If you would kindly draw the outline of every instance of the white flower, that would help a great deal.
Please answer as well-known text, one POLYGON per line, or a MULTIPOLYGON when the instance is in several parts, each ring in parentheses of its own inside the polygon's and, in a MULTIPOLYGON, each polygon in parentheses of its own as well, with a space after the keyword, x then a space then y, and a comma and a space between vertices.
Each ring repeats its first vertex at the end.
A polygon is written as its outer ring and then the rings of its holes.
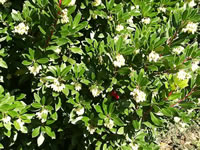
POLYGON ((43 124, 46 120, 47 119, 42 116, 46 115, 47 117, 48 113, 48 110, 44 109, 41 111, 36 113, 37 118, 39 118, 43 124))
POLYGON ((111 119, 109 119, 109 121, 105 123, 104 122, 104 126, 110 129, 112 129, 114 125, 114 121, 111 119))
POLYGON ((179 117, 174 117, 174 120, 177 124, 181 119, 179 117))
POLYGON ((4 80, 3 76, 0 76, 0 82, 4 83, 4 80))
POLYGON ((80 91, 82 89, 82 85, 79 83, 75 83, 75 89, 76 91, 80 91))
POLYGON ((11 14, 17 14, 19 12, 13 9, 12 10, 11 14))
POLYGON ((54 81, 50 86, 53 90, 57 92, 61 92, 65 87, 65 84, 61 83, 61 82, 57 80, 59 79, 54 79, 54 81))
POLYGON ((135 50, 135 54, 138 54, 140 51, 140 49, 136 49, 138 50, 135 50))
POLYGON ((93 86, 90 88, 91 94, 92 92, 93 97, 95 97, 99 96, 102 92, 99 88, 98 86, 93 86))
POLYGON ((97 6, 101 5, 102 1, 100 0, 94 0, 94 3, 93 1, 92 5, 97 7, 97 6))
POLYGON ((135 6, 131 6, 131 10, 134 10, 135 8, 135 6))
POLYGON ((107 19, 111 21, 113 20, 112 16, 107 16, 107 19))
POLYGON ((142 102, 144 102, 146 99, 146 94, 142 91, 141 91, 138 89, 134 89, 133 92, 130 93, 130 95, 132 95, 134 99, 135 99, 137 103, 142 102))
POLYGON ((149 19, 151 18, 143 18, 142 21, 144 24, 149 24, 151 20, 149 19))
POLYGON ((179 46, 175 48, 174 47, 172 51, 174 52, 172 53, 179 55, 182 51, 183 53, 184 47, 180 46, 179 46))
POLYGON ((187 73, 183 70, 180 70, 177 75, 178 79, 183 80, 191 78, 191 75, 187 73))
POLYGON ((72 119, 69 121, 73 124, 75 124, 83 118, 83 116, 80 116, 74 119, 72 119))
POLYGON ((96 127, 91 126, 93 125, 88 125, 90 126, 87 126, 87 130, 91 133, 89 134, 93 134, 95 132, 96 128, 96 127))
POLYGON ((84 108, 82 107, 80 107, 75 110, 77 115, 80 116, 84 114, 84 108))
POLYGON ((119 24, 119 25, 116 26, 116 31, 121 32, 119 31, 124 30, 124 26, 119 24))
POLYGON ((184 32, 186 32, 194 34, 197 30, 198 26, 198 23, 189 22, 186 27, 181 30, 184 32))
POLYGON ((194 1, 195 0, 193 0, 188 3, 189 7, 193 8, 193 7, 197 5, 194 1))
POLYGON ((136 144, 133 145, 132 142, 130 145, 132 149, 133 150, 138 150, 139 146, 136 144))
POLYGON ((0 2, 2 5, 8 0, 0 0, 0 2))
POLYGON ((158 95, 158 92, 156 91, 152 93, 152 97, 154 97, 158 95))
POLYGON ((75 5, 76 0, 71 0, 69 4, 68 5, 68 6, 72 6, 75 5))
POLYGON ((28 34, 29 27, 22 22, 23 23, 21 23, 14 27, 14 31, 12 32, 17 33, 21 35, 26 34, 28 34))
POLYGON ((114 38, 114 42, 116 43, 119 39, 120 36, 118 35, 117 34, 114 38))
POLYGON ((64 24, 69 22, 68 14, 68 10, 67 9, 63 9, 61 13, 61 23, 64 24))
POLYGON ((58 55, 61 51, 61 48, 59 47, 58 46, 55 50, 55 51, 58 55))
POLYGON ((20 130, 23 128, 25 123, 20 119, 18 119, 17 122, 19 124, 20 128, 20 130))
POLYGON ((164 7, 160 7, 157 9, 161 12, 165 12, 164 13, 166 12, 166 8, 164 7))
POLYGON ((199 62, 200 61, 196 61, 192 63, 192 71, 197 71, 195 70, 199 69, 199 64, 198 66, 199 62))
POLYGON ((42 68, 40 65, 32 65, 34 66, 29 66, 28 68, 30 72, 31 73, 35 76, 39 73, 42 68))
POLYGON ((133 25, 133 16, 127 20, 127 22, 129 25, 133 25))
POLYGON ((93 30, 90 34, 90 38, 93 39, 94 39, 95 33, 93 30))
POLYGON ((131 10, 138 9, 139 9, 139 5, 136 5, 136 8, 135 6, 131 6, 131 10))
POLYGON ((200 98, 196 99, 198 100, 197 104, 200 105, 200 98))
POLYGON ((7 117, 2 118, 3 123, 6 124, 10 123, 11 121, 11 117, 9 116, 5 116, 7 117))
POLYGON ((118 54, 116 57, 116 60, 113 62, 115 67, 119 67, 120 69, 120 67, 125 65, 125 60, 123 56, 123 55, 118 54))
POLYGON ((157 62, 160 58, 159 54, 153 51, 149 54, 148 60, 149 59, 150 62, 154 61, 152 62, 157 62))
POLYGON ((136 9, 139 9, 139 5, 136 5, 136 9))

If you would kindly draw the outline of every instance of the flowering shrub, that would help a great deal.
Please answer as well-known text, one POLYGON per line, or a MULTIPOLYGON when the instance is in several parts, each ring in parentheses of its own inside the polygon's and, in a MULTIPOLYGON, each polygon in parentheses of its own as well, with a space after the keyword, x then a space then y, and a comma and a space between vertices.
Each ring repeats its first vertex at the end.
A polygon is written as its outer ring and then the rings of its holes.
POLYGON ((143 0, 62 0, 30 0, 22 1, 0 0, 0 98, 0 149, 78 149, 133 150, 142 149, 146 150, 157 149, 162 145, 157 138, 160 132, 170 123, 181 121, 182 124, 188 124, 196 120, 199 116, 200 74, 199 63, 200 59, 199 38, 199 27, 200 15, 198 1, 192 0, 143 0))

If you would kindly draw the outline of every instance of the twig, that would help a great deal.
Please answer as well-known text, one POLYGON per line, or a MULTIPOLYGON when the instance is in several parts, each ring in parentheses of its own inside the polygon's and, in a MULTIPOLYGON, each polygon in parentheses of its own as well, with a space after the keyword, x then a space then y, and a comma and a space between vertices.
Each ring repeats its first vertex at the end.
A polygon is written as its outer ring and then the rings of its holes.
MULTIPOLYGON (((58 18, 59 13, 60 15, 60 11, 58 11, 55 22, 54 23, 52 26, 53 26, 53 28, 50 32, 50 35, 47 40, 45 44, 44 48, 48 47, 50 41, 52 37, 54 32, 54 27, 55 29, 57 24, 58 18)), ((59 0, 59 7, 61 7, 62 1, 63 0, 59 0)))
POLYGON ((176 105, 180 103, 190 96, 195 90, 196 86, 194 87, 193 87, 191 91, 183 98, 178 101, 174 104, 173 104, 169 107, 174 107, 176 105))
POLYGON ((167 44, 168 42, 168 44, 170 47, 173 41, 177 36, 178 35, 178 31, 177 29, 173 36, 169 38, 167 44))
POLYGON ((165 98, 165 100, 169 100, 167 99, 172 95, 173 91, 174 90, 170 91, 167 98, 165 98))

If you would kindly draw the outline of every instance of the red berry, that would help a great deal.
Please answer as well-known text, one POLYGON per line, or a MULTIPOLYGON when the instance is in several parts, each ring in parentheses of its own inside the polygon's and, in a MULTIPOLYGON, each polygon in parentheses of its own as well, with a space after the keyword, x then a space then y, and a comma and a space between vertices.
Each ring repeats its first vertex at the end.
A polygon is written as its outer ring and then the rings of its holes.
POLYGON ((115 98, 117 100, 119 100, 119 95, 116 95, 115 98))

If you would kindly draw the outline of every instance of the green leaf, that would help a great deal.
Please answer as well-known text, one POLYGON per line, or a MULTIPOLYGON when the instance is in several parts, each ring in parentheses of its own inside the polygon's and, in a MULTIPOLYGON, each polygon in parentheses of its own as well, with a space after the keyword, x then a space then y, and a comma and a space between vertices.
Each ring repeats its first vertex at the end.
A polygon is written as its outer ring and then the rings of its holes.
POLYGON ((40 132, 40 126, 36 128, 32 131, 32 138, 33 138, 38 136, 40 132))
POLYGON ((122 36, 120 36, 116 44, 116 51, 119 52, 122 46, 123 40, 122 36))
POLYGON ((0 142, 0 149, 4 149, 4 147, 0 142))
POLYGON ((162 121, 155 116, 151 111, 150 113, 151 119, 154 124, 158 126, 161 126, 162 125, 162 121))
POLYGON ((8 68, 8 67, 5 61, 1 58, 0 59, 0 67, 4 68, 8 68))
POLYGON ((79 11, 78 13, 75 17, 73 23, 73 28, 77 27, 77 26, 79 23, 81 19, 81 13, 79 11))
POLYGON ((36 102, 40 103, 41 99, 38 94, 34 93, 34 98, 36 102))
POLYGON ((42 34, 45 35, 46 35, 46 33, 44 29, 39 25, 38 27, 42 34))
POLYGON ((115 124, 116 125, 120 126, 124 126, 124 124, 122 120, 118 117, 114 116, 116 117, 113 116, 112 118, 115 124))
POLYGON ((127 75, 131 72, 129 68, 130 67, 123 67, 118 70, 118 71, 120 75, 127 75))
POLYGON ((33 64, 32 63, 32 62, 25 60, 21 63, 26 66, 33 64))
POLYGON ((141 124, 142 123, 136 120, 133 120, 132 123, 134 128, 138 130, 139 129, 140 129, 141 124))
POLYGON ((59 101, 57 105, 56 103, 55 110, 57 111, 61 108, 62 102, 61 104, 61 99, 59 97, 59 101))
POLYGON ((38 63, 43 64, 47 63, 49 61, 48 58, 41 58, 37 60, 38 63))
POLYGON ((49 136, 53 139, 55 139, 55 133, 53 132, 52 131, 50 127, 49 126, 45 126, 45 131, 47 134, 49 136))
POLYGON ((174 93, 168 97, 168 100, 172 100, 179 99, 180 98, 182 93, 174 93))
POLYGON ((81 48, 77 47, 71 47, 70 49, 72 53, 79 54, 81 55, 84 54, 81 48))
POLYGON ((37 143, 38 147, 42 145, 45 139, 43 133, 41 132, 39 137, 37 139, 37 143))
POLYGON ((122 135, 124 134, 124 127, 120 127, 117 132, 117 134, 122 135))
POLYGON ((99 105, 95 105, 95 107, 94 107, 97 112, 99 113, 103 113, 103 112, 100 106, 99 105))

